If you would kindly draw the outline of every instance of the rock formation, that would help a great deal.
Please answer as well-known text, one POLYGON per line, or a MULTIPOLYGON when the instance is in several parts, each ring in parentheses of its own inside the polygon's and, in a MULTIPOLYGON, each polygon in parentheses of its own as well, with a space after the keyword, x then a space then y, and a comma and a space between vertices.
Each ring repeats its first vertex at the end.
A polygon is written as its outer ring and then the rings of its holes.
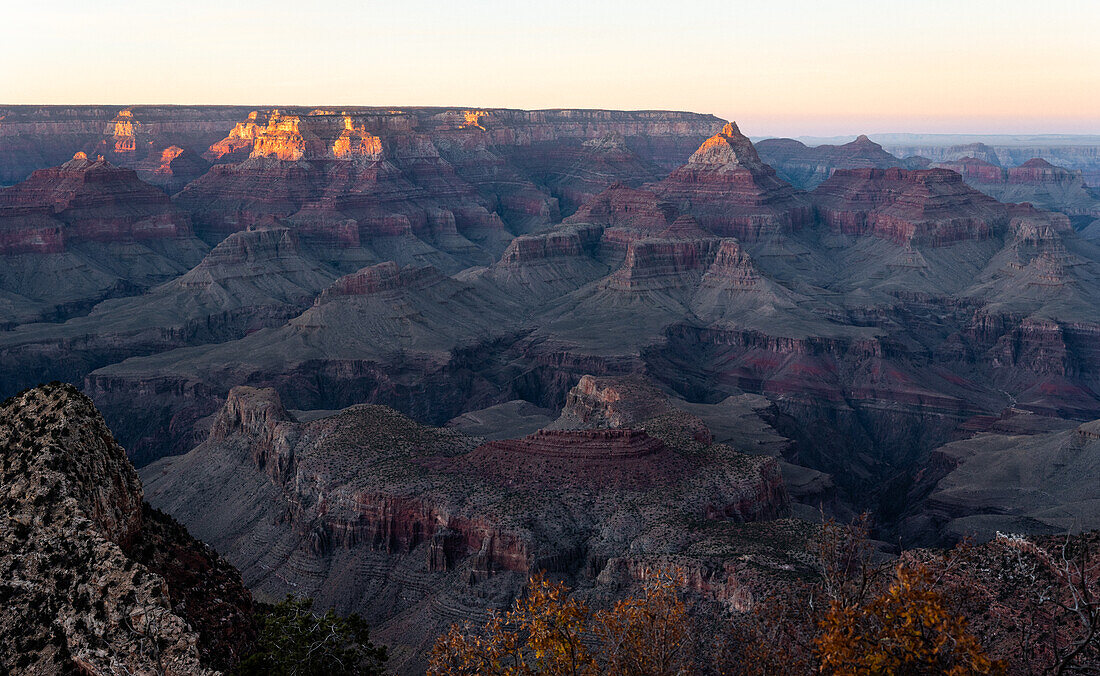
POLYGON ((968 157, 975 158, 996 166, 1016 167, 1034 158, 1040 158, 1054 165, 1074 171, 1081 171, 1086 184, 1093 187, 1100 185, 1100 147, 1093 138, 1085 136, 1074 139, 1046 137, 1022 137, 1002 136, 998 137, 985 137, 985 142, 960 143, 954 142, 936 142, 933 137, 914 141, 900 140, 888 145, 887 150, 899 157, 921 156, 935 162, 954 162, 968 157))
POLYGON ((532 114, 513 111, 472 111, 436 113, 373 110, 317 111, 255 111, 224 140, 212 146, 206 157, 218 161, 246 156, 245 162, 218 168, 180 193, 176 200, 194 213, 200 234, 212 242, 269 214, 287 219, 307 237, 317 239, 320 257, 336 262, 355 253, 342 250, 364 248, 383 260, 389 251, 422 247, 440 253, 428 263, 452 272, 473 264, 485 264, 501 253, 511 236, 548 224, 559 217, 559 199, 566 199, 569 209, 619 179, 639 183, 660 178, 667 156, 652 149, 647 156, 629 148, 644 133, 657 136, 647 143, 658 144, 662 135, 672 135, 678 144, 698 140, 714 123, 701 116, 622 114, 591 111, 592 120, 574 110, 532 114), (412 241, 392 242, 395 234, 412 241))
POLYGON ((57 166, 80 150, 93 157, 102 153, 113 164, 135 169, 144 174, 140 166, 161 158, 165 150, 175 145, 199 156, 213 142, 222 137, 249 109, 229 106, 131 106, 123 109, 97 106, 0 106, 0 186, 25 180, 34 170, 57 166))
POLYGON ((71 160, 55 168, 36 171, 25 181, 0 191, 0 208, 6 231, 4 246, 0 254, 35 253, 59 253, 74 245, 87 242, 125 242, 186 238, 192 233, 186 215, 173 208, 164 194, 137 179, 133 171, 117 168, 100 158, 92 159, 79 151, 71 160), (61 226, 57 231, 14 232, 18 221, 29 216, 31 221, 54 220, 61 226))
POLYGON ((959 173, 968 185, 1003 202, 1028 202, 1040 208, 1067 214, 1078 229, 1083 229, 1096 220, 1100 219, 1100 201, 1086 188, 1081 171, 1071 171, 1055 166, 1040 158, 1034 158, 1016 167, 1004 168, 970 156, 955 161, 937 163, 936 166, 953 170, 959 173))
POLYGON ((589 199, 615 183, 635 186, 661 179, 667 173, 654 163, 632 150, 625 137, 620 132, 612 132, 603 136, 566 144, 544 145, 538 152, 508 153, 509 157, 537 184, 545 186, 558 201, 563 215, 569 215, 589 199))
POLYGON ((620 594, 619 570, 674 556, 700 570, 714 590, 738 583, 733 568, 716 573, 705 554, 715 533, 740 528, 744 523, 785 516, 790 505, 774 458, 745 456, 727 446, 697 442, 674 422, 642 421, 646 431, 627 429, 540 432, 527 438, 484 443, 455 432, 422 426, 382 406, 356 406, 327 417, 298 421, 269 389, 234 388, 214 422, 208 440, 186 455, 159 461, 145 470, 149 498, 232 557, 259 594, 277 597, 292 588, 340 609, 364 612, 377 628, 373 635, 399 645, 397 669, 410 672, 423 663, 423 651, 450 622, 483 616, 486 609, 508 603, 531 571, 545 569, 620 594))
POLYGON ((562 228, 543 234, 521 236, 513 239, 499 261, 484 270, 469 274, 467 278, 491 283, 507 296, 524 300, 526 311, 536 311, 542 304, 556 300, 565 294, 606 275, 610 270, 599 254, 602 236, 606 237, 606 230, 597 226, 577 226, 562 228))
POLYGON ((176 193, 189 183, 205 174, 210 168, 210 164, 192 151, 176 145, 171 145, 156 153, 150 153, 149 157, 135 166, 138 175, 147 182, 161 188, 170 195, 176 193))
POLYGON ((335 275, 302 255, 296 236, 286 228, 268 228, 235 233, 211 250, 199 265, 177 278, 136 297, 109 300, 95 306, 88 314, 62 323, 25 324, 8 332, 0 332, 0 390, 12 391, 41 382, 55 380, 80 381, 92 370, 129 357, 150 354, 186 346, 220 342, 240 338, 263 328, 280 326, 310 306, 318 293, 332 282, 335 275))
POLYGON ((0 108, 0 184, 24 179, 34 170, 58 164, 78 153, 102 180, 88 189, 103 192, 92 202, 74 204, 70 212, 96 216, 77 225, 59 218, 54 205, 69 198, 51 193, 50 183, 66 191, 61 172, 78 169, 72 161, 9 194, 0 218, 0 251, 67 253, 56 263, 38 259, 16 265, 0 283, 0 327, 38 319, 56 320, 82 313, 103 298, 130 294, 177 275, 197 263, 205 248, 191 237, 183 215, 124 172, 106 173, 96 159, 135 170, 140 178, 170 193, 182 191, 176 202, 190 214, 195 230, 212 246, 230 233, 279 217, 297 232, 304 248, 314 257, 346 273, 389 259, 405 264, 430 264, 448 272, 489 263, 503 252, 513 234, 529 232, 560 220, 557 193, 569 193, 577 201, 619 179, 635 183, 660 178, 721 124, 714 117, 681 113, 648 112, 385 109, 252 111, 229 107, 132 107, 122 108, 17 106, 0 108), (73 251, 77 240, 118 244, 133 240, 156 255, 109 260, 106 266, 73 251), (121 200, 129 204, 160 204, 160 212, 110 213, 121 200), (44 286, 36 281, 63 267, 76 273, 64 275, 64 284, 44 286))
MULTIPOLYGON (((630 428, 640 424, 645 420, 674 411, 666 395, 658 390, 647 380, 636 375, 617 378, 600 378, 584 374, 570 391, 560 417, 554 426, 565 428, 630 428)), ((696 440, 704 442, 711 442, 709 436, 696 440)))
POLYGON ((1100 420, 1076 425, 1015 409, 1001 418, 982 422, 983 432, 969 439, 949 443, 933 451, 929 472, 916 492, 913 513, 903 523, 913 541, 953 542, 973 534, 985 541, 998 532, 1052 534, 1092 529, 1100 520, 1091 496, 1100 476, 1100 420))
MULTIPOLYGON (((215 248, 182 264, 129 255, 194 239, 66 240, 61 253, 13 253, 0 278, 19 281, 0 292, 0 385, 10 391, 49 377, 81 379, 139 465, 190 449, 208 436, 213 417, 235 386, 272 387, 292 410, 332 410, 363 403, 386 405, 427 425, 449 424, 502 442, 558 425, 558 411, 578 405, 573 389, 585 375, 615 383, 643 373, 657 389, 757 428, 762 416, 790 441, 764 440, 802 496, 815 496, 838 510, 876 508, 890 524, 937 446, 975 433, 978 423, 1013 408, 1077 423, 1100 416, 1100 356, 1095 308, 1100 301, 1100 249, 1074 232, 1066 215, 995 201, 949 171, 877 166, 894 160, 866 139, 809 152, 815 177, 833 173, 808 196, 787 184, 762 161, 746 137, 709 116, 655 112, 458 109, 212 110, 133 107, 126 110, 21 110, 10 118, 32 144, 57 132, 51 149, 65 140, 152 175, 173 176, 188 154, 214 166, 167 201, 162 193, 142 185, 134 201, 187 214, 215 248), (54 115, 33 135, 32 117, 54 115), (156 269, 129 270, 152 259, 156 269)), ((1062 185, 1066 175, 1037 161, 1021 168, 1003 158, 978 174, 1004 177, 1005 186, 1062 185)), ((51 208, 16 220, 17 229, 42 226, 42 247, 65 231, 51 208)), ((810 151, 782 141, 792 160, 810 151)), ((728 439, 754 438, 728 429, 728 439)))
POLYGON ((792 139, 768 139, 757 142, 755 146, 762 160, 775 169, 779 177, 801 190, 812 190, 828 179, 836 169, 871 168, 883 169, 903 166, 903 161, 884 150, 882 146, 872 141, 866 135, 861 135, 854 141, 841 145, 823 145, 811 147, 792 139))
POLYGON ((1003 225, 1005 218, 1005 206, 965 185, 959 173, 943 170, 912 171, 901 169, 855 169, 838 171, 813 192, 814 203, 824 224, 836 231, 854 235, 872 235, 903 244, 939 246, 970 239, 981 240, 991 237, 995 229, 1003 225))
POLYGON ((704 142, 685 164, 652 188, 662 201, 674 206, 678 212, 694 216, 703 228, 716 235, 737 237, 745 241, 755 241, 779 233, 789 233, 811 224, 812 210, 805 198, 775 175, 775 171, 761 161, 750 141, 742 135, 734 123, 728 123, 722 131, 704 142))
POLYGON ((89 400, 71 387, 55 384, 24 392, 0 405, 0 485, 5 518, 0 525, 0 592, 4 600, 0 614, 0 668, 11 673, 123 673, 208 674, 233 666, 249 648, 254 635, 250 594, 242 587, 239 574, 165 515, 143 506, 142 483, 89 400))
POLYGON ((488 252, 498 253, 508 237, 498 216, 487 209, 485 202, 440 155, 429 136, 406 131, 381 138, 370 130, 386 123, 386 119, 316 112, 304 116, 272 111, 263 125, 250 121, 244 129, 237 128, 226 142, 231 145, 234 134, 252 139, 250 158, 238 165, 226 165, 190 185, 176 197, 177 202, 193 211, 201 234, 211 242, 271 215, 287 219, 322 258, 338 262, 346 253, 342 249, 376 248, 370 256, 378 260, 378 248, 397 235, 420 241, 421 247, 442 250, 444 258, 432 262, 455 270, 468 263, 489 261, 488 252))
POLYGON ((195 422, 217 410, 233 383, 249 382, 277 386, 297 409, 339 408, 365 400, 397 406, 440 424, 462 412, 471 401, 478 402, 478 375, 469 380, 465 362, 519 330, 520 311, 516 300, 502 299, 489 288, 455 280, 428 266, 400 266, 388 261, 339 278, 319 294, 311 307, 277 328, 259 331, 240 339, 202 347, 170 351, 107 366, 90 374, 85 385, 120 435, 129 440, 131 455, 139 465, 165 454, 167 443, 177 453, 192 447, 195 422), (134 390, 157 394, 142 402, 134 402, 134 390))
POLYGON ((85 308, 106 297, 128 295, 178 275, 198 262, 206 248, 192 234, 189 217, 173 206, 163 192, 139 180, 133 171, 116 167, 100 158, 90 159, 80 151, 71 160, 55 168, 35 171, 26 181, 0 190, 0 256, 5 263, 0 272, 0 323, 57 318, 85 308), (3 294, 9 294, 25 307, 3 308, 3 294))

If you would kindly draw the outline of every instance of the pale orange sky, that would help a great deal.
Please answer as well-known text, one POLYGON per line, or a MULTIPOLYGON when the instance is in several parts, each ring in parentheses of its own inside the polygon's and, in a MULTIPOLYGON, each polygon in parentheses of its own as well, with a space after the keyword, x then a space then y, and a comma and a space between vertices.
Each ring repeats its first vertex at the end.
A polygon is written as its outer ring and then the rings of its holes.
POLYGON ((47 3, 6 3, 0 27, 0 103, 226 103, 256 105, 457 105, 530 108, 579 107, 692 110, 737 120, 746 133, 791 135, 897 131, 934 132, 1100 133, 1100 0, 1061 0, 1047 3, 1019 0, 661 1, 465 2, 302 0, 151 2, 64 0, 47 3))

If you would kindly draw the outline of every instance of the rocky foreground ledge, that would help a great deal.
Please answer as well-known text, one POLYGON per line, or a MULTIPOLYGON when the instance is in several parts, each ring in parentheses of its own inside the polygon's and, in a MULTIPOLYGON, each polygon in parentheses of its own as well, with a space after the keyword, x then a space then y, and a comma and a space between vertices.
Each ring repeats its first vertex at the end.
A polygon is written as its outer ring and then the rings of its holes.
POLYGON ((235 664, 250 647, 255 634, 251 596, 242 584, 239 573, 172 519, 144 504, 141 481, 90 400, 71 386, 55 383, 22 392, 0 406, 0 673, 40 674, 105 673, 215 674, 235 664))

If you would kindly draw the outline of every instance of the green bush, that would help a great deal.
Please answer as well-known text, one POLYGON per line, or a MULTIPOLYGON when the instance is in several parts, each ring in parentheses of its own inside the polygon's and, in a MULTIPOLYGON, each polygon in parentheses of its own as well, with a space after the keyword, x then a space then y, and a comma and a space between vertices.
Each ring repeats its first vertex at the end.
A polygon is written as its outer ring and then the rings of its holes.
POLYGON ((312 611, 313 600, 296 598, 288 595, 283 602, 265 609, 261 617, 261 626, 254 653, 242 661, 239 670, 240 676, 305 676, 382 675, 387 656, 386 647, 373 645, 369 639, 369 629, 365 621, 355 614, 343 618, 331 610, 320 616, 312 611))

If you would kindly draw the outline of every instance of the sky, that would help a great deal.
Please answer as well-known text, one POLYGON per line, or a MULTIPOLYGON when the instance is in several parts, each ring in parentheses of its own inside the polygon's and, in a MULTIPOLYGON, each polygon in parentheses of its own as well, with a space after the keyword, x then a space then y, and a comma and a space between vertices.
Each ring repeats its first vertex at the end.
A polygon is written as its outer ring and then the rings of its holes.
POLYGON ((1100 0, 661 0, 540 0, 426 2, 422 0, 267 0, 247 3, 234 0, 52 0, 48 2, 4 0, 0 20, 0 104, 216 104, 336 106, 440 106, 691 110, 736 120, 747 135, 821 135, 886 132, 1027 133, 1100 133, 1100 0))

